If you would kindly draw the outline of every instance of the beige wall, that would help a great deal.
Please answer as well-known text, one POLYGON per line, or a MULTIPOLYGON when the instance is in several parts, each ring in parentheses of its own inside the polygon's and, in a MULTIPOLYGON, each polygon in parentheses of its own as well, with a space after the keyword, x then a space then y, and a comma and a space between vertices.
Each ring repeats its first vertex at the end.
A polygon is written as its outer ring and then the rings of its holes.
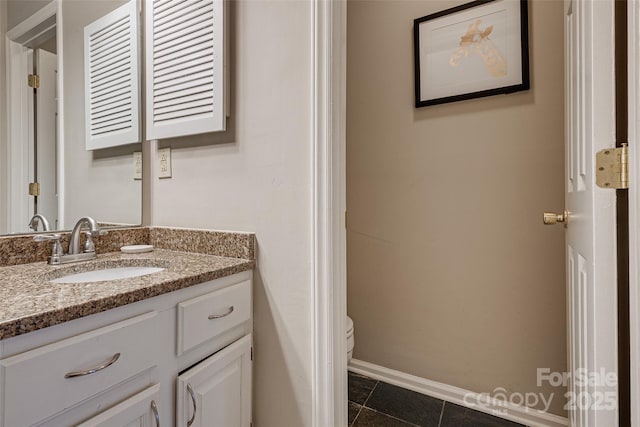
POLYGON ((232 121, 228 132, 162 141, 162 146, 171 146, 173 178, 160 180, 152 176, 150 224, 159 225, 250 231, 257 233, 258 264, 254 274, 254 426, 259 427, 299 427, 311 425, 312 394, 311 255, 311 96, 311 1, 249 1, 231 2, 231 44, 232 121))
POLYGON ((541 219, 542 211, 563 209, 563 1, 533 0, 530 4, 530 50, 532 85, 531 91, 417 109, 413 108, 413 81, 412 20, 465 2, 446 1, 348 1, 347 197, 348 213, 348 311, 355 324, 355 358, 477 392, 492 392, 499 386, 511 392, 555 393, 551 413, 562 414, 564 390, 536 387, 536 368, 566 371, 564 233, 561 227, 543 227, 541 219))

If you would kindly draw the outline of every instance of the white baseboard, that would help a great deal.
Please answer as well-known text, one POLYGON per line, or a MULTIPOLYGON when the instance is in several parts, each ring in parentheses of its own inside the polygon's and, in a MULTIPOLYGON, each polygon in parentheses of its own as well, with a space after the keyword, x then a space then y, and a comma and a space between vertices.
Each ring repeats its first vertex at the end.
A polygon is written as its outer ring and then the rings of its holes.
POLYGON ((462 406, 466 407, 529 426, 540 427, 557 427, 568 426, 568 419, 563 417, 551 414, 538 410, 487 397, 464 389, 415 376, 356 359, 352 359, 348 366, 348 370, 407 389, 462 406))

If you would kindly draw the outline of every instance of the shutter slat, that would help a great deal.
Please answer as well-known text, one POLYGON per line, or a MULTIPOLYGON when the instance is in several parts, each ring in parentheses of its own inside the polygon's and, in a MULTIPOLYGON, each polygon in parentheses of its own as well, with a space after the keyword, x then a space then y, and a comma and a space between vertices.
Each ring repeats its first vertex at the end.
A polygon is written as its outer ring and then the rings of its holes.
POLYGON ((171 99, 177 99, 182 96, 186 96, 207 91, 213 91, 213 83, 201 85, 192 84, 189 86, 183 84, 181 89, 173 88, 165 91, 165 93, 156 95, 154 98, 154 102, 165 101, 171 99))
POLYGON ((113 62, 123 58, 129 59, 129 63, 131 60, 130 56, 130 51, 124 45, 122 49, 116 49, 109 51, 105 52, 105 54, 98 57, 89 58, 90 71, 94 72, 97 70, 103 68, 107 64, 113 63, 113 62))
POLYGON ((182 3, 177 7, 172 9, 166 13, 160 13, 154 16, 154 27, 158 30, 162 30, 164 26, 172 25, 173 23, 182 22, 193 19, 196 16, 201 14, 206 10, 211 8, 212 4, 210 0, 189 0, 182 3))
POLYGON ((100 89, 90 88, 90 102, 99 101, 103 97, 107 97, 118 93, 123 90, 130 92, 132 89, 131 85, 131 81, 127 80, 123 80, 113 84, 100 89))
POLYGON ((131 107, 129 106, 123 106, 123 108, 115 109, 108 114, 101 116, 93 118, 94 124, 94 129, 105 125, 106 124, 119 123, 125 121, 130 121, 130 115, 127 110, 131 107))
POLYGON ((125 132, 131 127, 131 121, 127 120, 120 123, 116 123, 110 126, 103 127, 95 129, 93 135, 97 137, 101 137, 110 136, 125 132))
POLYGON ((123 17, 111 24, 97 31, 93 32, 91 39, 89 42, 92 49, 98 47, 103 44, 108 44, 108 41, 112 38, 114 33, 118 33, 124 29, 128 28, 130 24, 129 17, 123 17))
POLYGON ((165 7, 160 6, 155 8, 155 12, 154 17, 156 23, 160 24, 162 19, 169 16, 173 16, 177 14, 178 9, 184 11, 188 8, 190 8, 193 4, 202 2, 202 0, 178 0, 180 1, 175 1, 165 7))
POLYGON ((156 90, 156 94, 155 101, 159 101, 166 95, 178 93, 183 93, 184 91, 193 90, 197 92, 202 90, 204 87, 208 90, 213 90, 213 85, 211 82, 211 75, 197 79, 189 80, 180 84, 176 84, 169 86, 156 90))
POLYGON ((177 4, 184 2, 186 0, 155 0, 155 6, 156 10, 161 11, 169 7, 171 7, 177 4))
POLYGON ((159 90, 169 88, 174 85, 179 85, 191 81, 200 79, 205 78, 211 79, 213 75, 213 71, 210 67, 206 67, 200 71, 195 71, 191 74, 184 74, 179 77, 177 76, 171 79, 167 79, 162 82, 157 82, 155 87, 159 90))
POLYGON ((211 52, 203 49, 199 46, 193 46, 182 51, 178 51, 160 58, 156 59, 154 65, 162 66, 165 64, 175 65, 184 60, 184 58, 192 54, 199 53, 206 53, 211 54, 211 52))
POLYGON ((107 33, 104 33, 101 40, 97 40, 93 35, 90 43, 91 51, 91 55, 96 54, 102 52, 103 50, 112 46, 113 42, 117 40, 127 39, 129 34, 129 20, 123 20, 118 27, 113 29, 107 33))
POLYGON ((157 49, 155 58, 157 62, 163 62, 165 57, 169 57, 176 53, 182 56, 184 53, 191 52, 195 49, 201 51, 206 44, 212 40, 212 32, 210 31, 200 35, 196 35, 192 38, 188 37, 183 38, 178 42, 172 46, 162 49, 157 49))
POLYGON ((193 108, 186 110, 182 110, 172 111, 168 113, 164 114, 154 114, 154 119, 157 121, 164 121, 187 117, 191 117, 201 115, 206 115, 210 116, 213 111, 213 107, 211 105, 207 105, 201 107, 193 108))
POLYGON ((204 64, 208 64, 212 66, 213 62, 213 56, 211 52, 196 52, 189 55, 183 56, 180 61, 175 62, 167 61, 160 66, 156 67, 156 79, 164 77, 169 74, 179 74, 188 73, 190 69, 198 67, 204 64))
POLYGON ((125 96, 118 97, 107 100, 100 105, 96 105, 92 107, 92 118, 96 118, 109 113, 113 111, 120 106, 129 105, 130 107, 130 99, 125 96))
POLYGON ((192 67, 205 63, 213 64, 213 53, 205 51, 199 51, 181 56, 175 59, 162 62, 155 65, 155 70, 157 74, 157 77, 163 76, 167 74, 182 71, 187 72, 192 67))
POLYGON ((165 101, 158 101, 155 103, 156 109, 161 109, 170 105, 180 105, 180 103, 186 103, 195 101, 206 100, 211 97, 211 91, 207 91, 203 92, 199 92, 191 95, 181 96, 179 103, 172 99, 165 101))
POLYGON ((196 25, 190 25, 186 28, 180 31, 176 31, 175 37, 166 37, 161 40, 158 40, 155 44, 155 50, 159 55, 164 51, 180 43, 183 43, 188 40, 194 40, 201 36, 208 35, 212 38, 213 30, 209 22, 202 22, 196 25))
POLYGON ((110 79, 114 77, 123 76, 130 77, 129 68, 129 63, 127 62, 123 64, 121 63, 116 63, 111 65, 103 70, 100 70, 100 74, 96 73, 95 77, 94 86, 98 85, 102 82, 110 79))
POLYGON ((105 89, 108 90, 117 84, 130 80, 131 78, 130 74, 126 73, 121 73, 121 74, 102 79, 98 82, 94 82, 90 88, 90 94, 93 95, 94 91, 105 89))
POLYGON ((165 114, 173 112, 178 112, 201 107, 208 107, 210 110, 210 103, 207 98, 202 99, 188 102, 183 102, 179 104, 171 104, 164 107, 160 107, 156 108, 155 113, 159 115, 165 114))
POLYGON ((118 52, 122 50, 129 50, 130 41, 128 32, 123 32, 117 34, 105 44, 99 48, 94 49, 92 46, 91 56, 90 60, 93 63, 113 53, 114 52, 118 52))
POLYGON ((174 34, 178 34, 190 28, 199 28, 203 25, 211 25, 213 18, 213 10, 209 10, 204 13, 195 17, 192 21, 186 21, 181 23, 177 23, 172 26, 168 26, 160 32, 156 28, 154 44, 159 45, 164 44, 168 38, 170 40, 174 38, 174 34))

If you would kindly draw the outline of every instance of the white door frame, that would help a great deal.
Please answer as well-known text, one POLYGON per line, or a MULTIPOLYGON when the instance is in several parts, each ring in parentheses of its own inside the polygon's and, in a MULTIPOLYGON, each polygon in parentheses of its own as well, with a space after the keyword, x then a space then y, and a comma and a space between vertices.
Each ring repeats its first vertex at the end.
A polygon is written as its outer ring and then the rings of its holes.
POLYGON ((347 426, 346 293, 346 234, 345 221, 346 197, 346 0, 313 0, 311 21, 313 30, 312 49, 313 92, 312 96, 313 150, 312 154, 313 210, 313 272, 312 285, 313 311, 312 315, 313 335, 312 423, 314 427, 347 426))
MULTIPOLYGON (((346 425, 346 346, 345 327, 346 305, 346 232, 344 221, 346 202, 346 158, 345 154, 346 88, 346 1, 313 0, 312 13, 313 35, 313 141, 314 145, 313 160, 314 269, 313 286, 313 405, 312 422, 315 427, 346 425)), ((630 191, 631 245, 631 307, 640 307, 640 286, 638 279, 640 260, 640 227, 632 220, 640 214, 640 198, 633 186, 630 191)), ((632 425, 640 427, 640 399, 633 397, 640 396, 640 363, 634 362, 640 360, 640 313, 633 309, 631 315, 632 425)), ((629 0, 629 47, 640 46, 640 0, 629 0)), ((636 119, 630 125, 630 141, 632 148, 640 127, 637 116, 640 112, 640 91, 635 78, 630 78, 630 91, 635 102, 630 108, 630 116, 636 119)), ((632 165, 630 181, 639 183, 640 157, 631 149, 630 161, 632 165)), ((630 56, 630 77, 640 73, 640 53, 634 51, 630 56)))
POLYGON ((639 151, 640 135, 640 85, 636 76, 640 76, 640 0, 628 0, 627 6, 628 18, 628 28, 627 32, 628 40, 628 116, 629 170, 630 187, 629 192, 629 270, 630 340, 630 382, 631 404, 631 422, 634 427, 640 426, 640 276, 640 223, 638 219, 640 214, 640 193, 637 188, 640 181, 640 155, 639 151))

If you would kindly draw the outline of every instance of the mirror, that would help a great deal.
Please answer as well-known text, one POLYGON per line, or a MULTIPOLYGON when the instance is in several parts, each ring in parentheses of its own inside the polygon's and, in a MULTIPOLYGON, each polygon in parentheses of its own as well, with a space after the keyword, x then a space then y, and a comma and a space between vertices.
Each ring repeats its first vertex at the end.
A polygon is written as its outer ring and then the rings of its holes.
MULTIPOLYGON (((7 178, 0 188, 0 235, 44 231, 42 218, 46 218, 50 230, 69 230, 82 216, 91 216, 103 226, 128 226, 141 224, 142 188, 141 176, 134 176, 137 161, 141 169, 141 144, 130 141, 141 141, 138 120, 140 75, 137 70, 125 79, 130 85, 121 85, 102 98, 87 96, 85 77, 85 28, 123 8, 133 8, 134 21, 139 21, 140 3, 135 0, 0 0, 0 17, 5 17, 2 35, 6 42, 5 62, 1 78, 6 81, 6 114, 7 134, 0 140, 5 156, 0 157, 0 179, 7 178), (87 149, 87 141, 93 134, 87 131, 87 121, 92 120, 91 129, 119 130, 122 125, 114 126, 121 116, 122 97, 117 96, 126 92, 133 94, 135 130, 133 136, 130 128, 126 138, 115 134, 115 142, 99 145, 100 149, 87 149), (37 89, 27 86, 27 74, 37 75, 38 79, 29 79, 37 89), (90 109, 91 119, 84 116, 90 109)), ((117 56, 133 63, 139 63, 140 30, 137 25, 128 52, 115 42, 104 43, 108 47, 119 46, 110 53, 98 50, 98 60, 117 56)), ((116 62, 101 70, 103 81, 116 81, 109 76, 120 66, 116 62)), ((104 90, 92 83, 91 87, 100 95, 104 90)))

